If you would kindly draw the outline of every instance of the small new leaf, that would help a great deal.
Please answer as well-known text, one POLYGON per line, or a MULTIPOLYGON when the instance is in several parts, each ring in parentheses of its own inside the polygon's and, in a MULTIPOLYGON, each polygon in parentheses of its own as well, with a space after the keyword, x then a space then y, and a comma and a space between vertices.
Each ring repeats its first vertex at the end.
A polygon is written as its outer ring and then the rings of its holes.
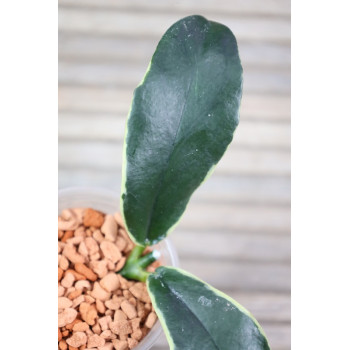
POLYGON ((147 280, 147 287, 157 314, 165 331, 171 350, 269 350, 269 346, 265 335, 261 327, 251 314, 242 306, 228 296, 196 278, 183 270, 167 267, 159 267, 154 274, 150 275, 147 280))

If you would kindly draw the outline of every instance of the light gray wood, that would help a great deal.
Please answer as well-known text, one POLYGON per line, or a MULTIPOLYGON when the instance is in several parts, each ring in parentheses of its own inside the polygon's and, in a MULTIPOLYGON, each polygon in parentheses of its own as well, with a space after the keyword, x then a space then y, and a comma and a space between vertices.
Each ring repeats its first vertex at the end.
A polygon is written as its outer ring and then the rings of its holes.
POLYGON ((226 290, 224 290, 225 293, 245 307, 256 317, 259 322, 263 322, 267 324, 275 323, 280 324, 286 323, 290 322, 291 316, 291 299, 289 293, 269 293, 271 292, 263 293, 237 292, 226 290))
MULTIPOLYGON (((113 36, 97 37, 93 35, 87 34, 60 33, 58 37, 59 47, 59 63, 65 62, 92 63, 115 63, 126 62, 136 64, 149 62, 153 54, 159 38, 141 38, 137 37, 131 38, 124 38, 117 36, 113 36)), ((238 42, 241 60, 245 68, 256 67, 263 69, 266 67, 277 69, 290 69, 290 49, 289 45, 284 45, 271 43, 253 42, 243 42, 238 42)))
POLYGON ((129 108, 131 104, 134 88, 100 88, 96 87, 94 88, 81 86, 79 87, 70 87, 61 85, 58 89, 59 102, 59 110, 72 111, 83 111, 87 113, 96 112, 120 113, 127 116, 129 108))
POLYGON ((290 268, 289 264, 242 262, 233 263, 232 260, 228 262, 224 260, 216 261, 195 257, 181 260, 181 267, 220 290, 230 289, 236 292, 240 291, 261 292, 279 292, 288 293, 290 289, 290 268))
MULTIPOLYGON (((230 205, 233 203, 242 203, 248 205, 252 204, 289 206, 290 202, 290 181, 288 176, 243 176, 231 174, 227 176, 214 172, 213 176, 209 179, 197 190, 192 198, 193 201, 198 201, 214 203, 221 202, 230 205)), ((60 164, 59 171, 59 188, 63 188, 71 186, 86 186, 104 188, 108 188, 116 192, 116 197, 120 197, 121 169, 110 170, 106 170, 86 168, 65 168, 60 164)))
POLYGON ((60 112, 58 122, 58 136, 60 141, 69 140, 77 140, 82 141, 89 140, 93 141, 100 140, 119 142, 123 141, 127 117, 122 114, 95 113, 87 114, 83 112, 60 112))
MULTIPOLYGON (((58 135, 61 140, 67 139, 74 140, 88 140, 123 141, 126 122, 127 119, 125 115, 114 115, 103 113, 96 113, 88 115, 81 112, 67 112, 59 114, 58 135)), ((272 122, 260 122, 246 121, 242 116, 239 127, 239 131, 235 136, 235 142, 237 145, 251 147, 251 146, 272 147, 288 149, 290 145, 290 125, 286 123, 272 122)))
MULTIPOLYGON (((179 19, 179 15, 175 13, 170 12, 166 14, 154 13, 150 17, 149 13, 114 11, 99 9, 92 11, 81 8, 71 8, 63 7, 59 9, 58 24, 58 28, 64 32, 87 33, 92 33, 96 35, 131 36, 153 37, 160 38, 165 31, 174 23, 179 19)), ((231 16, 222 14, 219 15, 213 14, 210 19, 218 22, 225 23, 235 34, 239 41, 246 41, 250 40, 283 43, 288 43, 290 36, 290 20, 287 18, 242 17, 232 18, 231 16)))
MULTIPOLYGON (((170 234, 171 239, 179 253, 179 255, 182 259, 189 258, 194 255, 202 259, 213 260, 221 260, 232 261, 233 264, 238 261, 261 262, 271 262, 288 264, 290 261, 290 239, 288 235, 273 235, 262 232, 253 233, 224 232, 214 228, 211 230, 199 230, 195 231, 175 229, 175 232, 170 234), (210 249, 204 249, 210 247, 210 249)), ((232 215, 235 215, 233 211, 232 215)))
POLYGON ((179 225, 179 230, 189 229, 200 230, 226 230, 230 232, 270 232, 271 234, 288 233, 290 228, 290 208, 282 206, 260 206, 236 204, 227 205, 224 203, 215 203, 214 205, 210 203, 202 203, 190 202, 186 211, 183 216, 179 225))
MULTIPOLYGON (((128 87, 135 88, 142 80, 148 65, 148 59, 144 64, 136 65, 124 62, 114 64, 108 63, 60 63, 58 67, 59 79, 59 83, 63 85, 114 87, 128 87)), ((269 69, 263 70, 253 68, 245 72, 244 87, 247 92, 259 92, 285 94, 290 91, 290 74, 289 69, 277 71, 276 69, 269 69)))
POLYGON ((291 349, 290 345, 291 341, 290 324, 289 322, 284 324, 278 324, 261 322, 261 324, 264 330, 267 335, 271 349, 274 350, 289 350, 291 349))
MULTIPOLYGON (((62 85, 58 87, 59 99, 59 111, 79 111, 87 114, 99 112, 114 114, 117 113, 127 116, 131 104, 134 88, 109 88, 95 87, 73 86, 66 86, 62 85)), ((289 122, 290 118, 290 96, 286 95, 247 93, 243 93, 241 108, 240 110, 242 119, 281 121, 289 122)))
POLYGON ((290 116, 291 100, 289 95, 265 94, 247 94, 243 93, 241 106, 240 110, 241 114, 241 118, 247 118, 252 119, 256 121, 261 120, 276 120, 290 122, 290 116))
MULTIPOLYGON (((190 13, 199 13, 203 14, 222 13, 233 15, 245 15, 280 16, 290 16, 290 1, 272 0, 266 0, 262 2, 259 0, 233 0, 230 7, 226 0, 202 0, 199 2, 195 0, 178 0, 171 3, 171 12, 182 13, 187 16, 190 13)), ((127 10, 135 12, 151 12, 162 11, 168 14, 170 9, 169 3, 163 0, 148 0, 146 4, 144 0, 134 0, 130 1, 124 0, 60 0, 60 6, 69 6, 85 8, 88 7, 95 9, 105 8, 119 10, 127 10)))
MULTIPOLYGON (((232 174, 251 175, 255 174, 262 175, 272 175, 287 176, 290 172, 290 153, 273 149, 264 149, 256 148, 252 149, 240 147, 233 141, 216 168, 216 173, 227 174, 232 174)), ((122 160, 122 144, 113 142, 94 142, 84 141, 80 142, 70 141, 62 141, 59 146, 58 153, 58 158, 59 164, 63 166, 100 168, 101 170, 110 169, 121 168, 122 160)))

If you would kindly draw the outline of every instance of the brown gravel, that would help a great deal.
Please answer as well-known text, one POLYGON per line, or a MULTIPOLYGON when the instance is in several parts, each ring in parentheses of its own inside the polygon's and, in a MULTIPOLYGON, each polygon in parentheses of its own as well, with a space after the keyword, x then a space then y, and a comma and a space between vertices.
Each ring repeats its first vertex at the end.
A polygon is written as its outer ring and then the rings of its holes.
MULTIPOLYGON (((137 346, 153 326, 157 319, 144 283, 127 280, 117 273, 124 266, 127 256, 135 246, 126 233, 121 214, 107 215, 90 208, 76 208, 64 210, 58 220, 58 350, 83 350, 87 349, 110 350, 128 350, 137 346)), ((154 270, 160 263, 156 262, 150 266, 150 270, 154 270)))

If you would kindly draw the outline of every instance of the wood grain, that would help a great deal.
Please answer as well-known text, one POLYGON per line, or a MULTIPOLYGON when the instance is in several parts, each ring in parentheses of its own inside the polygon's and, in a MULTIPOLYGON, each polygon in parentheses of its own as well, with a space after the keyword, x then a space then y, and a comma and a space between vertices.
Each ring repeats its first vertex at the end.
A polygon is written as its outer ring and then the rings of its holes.
MULTIPOLYGON (((126 123, 125 116, 120 114, 118 115, 112 115, 105 113, 91 113, 88 115, 82 112, 61 112, 59 120, 59 135, 60 140, 87 140, 96 141, 101 140, 119 142, 123 141, 126 123)), ((283 149, 289 149, 290 141, 290 125, 286 123, 272 122, 260 121, 262 122, 251 121, 241 118, 239 129, 240 132, 235 135, 235 142, 237 145, 251 147, 257 146, 266 147, 273 147, 283 149)))
MULTIPOLYGON (((74 186, 90 186, 113 189, 118 197, 120 193, 123 135, 134 88, 142 78, 161 35, 173 22, 189 14, 200 14, 229 26, 236 36, 244 69, 244 89, 240 114, 241 120, 233 141, 214 173, 194 194, 180 223, 170 236, 180 256, 181 266, 228 294, 250 310, 262 325, 274 350, 290 350, 290 108, 290 0, 234 0, 230 2, 223 0, 176 0, 171 3, 161 0, 59 0, 59 17, 59 188, 74 186)), ((169 348, 163 335, 152 349, 165 350, 169 348)))
MULTIPOLYGON (((256 205, 271 205, 289 206, 290 202, 290 181, 288 176, 260 176, 255 174, 251 176, 230 174, 226 175, 215 172, 213 176, 204 183, 194 194, 192 201, 208 202, 214 204, 220 202, 230 205, 233 203, 241 203, 247 205, 253 204, 256 205)), ((115 191, 116 197, 120 196, 121 173, 120 169, 104 170, 102 171, 98 168, 63 166, 65 165, 60 164, 59 169, 59 188, 63 188, 71 186, 89 186, 102 188, 105 187, 115 191)))
MULTIPOLYGON (((248 262, 272 262, 284 264, 288 264, 290 260, 290 238, 285 234, 272 234, 261 231, 253 234, 248 232, 241 233, 238 231, 232 232, 222 231, 216 227, 211 229, 201 230, 195 231, 180 229, 171 234, 170 238, 179 252, 179 255, 182 259, 189 258, 193 255, 209 261, 216 259, 237 262, 241 261, 248 262), (211 247, 211 249, 203 249, 203 247, 211 247), (198 241, 202 242, 198 245, 198 241)), ((235 215, 233 211, 232 215, 235 215)))
MULTIPOLYGON (((274 175, 287 176, 290 172, 290 155, 289 151, 270 149, 257 148, 251 149, 240 147, 233 142, 216 168, 216 172, 220 174, 232 174, 251 175, 255 174, 264 175, 274 175)), ((96 167, 102 170, 114 169, 116 168, 121 169, 122 159, 122 143, 116 142, 112 142, 90 141, 86 140, 81 142, 73 141, 61 141, 58 151, 58 158, 59 164, 63 166, 80 167, 96 167)))
MULTIPOLYGON (((131 103, 134 88, 87 87, 85 86, 70 86, 60 85, 58 90, 59 92, 59 111, 82 111, 86 115, 97 112, 111 113, 114 117, 116 113, 120 113, 126 117, 131 103)), ((241 106, 241 120, 244 119, 281 121, 285 121, 289 122, 290 118, 290 95, 276 95, 269 93, 258 94, 256 93, 244 93, 241 106)))
POLYGON ((179 229, 216 230, 223 230, 231 232, 243 231, 248 232, 269 232, 272 234, 287 233, 290 227, 290 211, 289 207, 277 206, 259 206, 235 204, 228 205, 224 203, 215 203, 215 206, 208 203, 202 203, 190 202, 186 211, 179 225, 179 229))
MULTIPOLYGON (((170 12, 166 15, 158 13, 153 13, 152 16, 144 12, 114 11, 98 8, 91 10, 85 8, 63 7, 59 9, 58 24, 58 29, 64 32, 87 33, 102 36, 119 36, 128 37, 141 36, 147 38, 160 38, 164 32, 168 29, 170 23, 175 23, 179 18, 178 14, 170 12)), ((290 37, 290 20, 285 18, 277 17, 268 18, 260 17, 240 17, 232 18, 231 16, 223 14, 214 14, 208 19, 226 24, 236 35, 242 41, 262 41, 286 44, 290 37)))
POLYGON ((187 14, 192 12, 196 13, 200 10, 202 14, 224 13, 232 16, 239 15, 239 16, 246 15, 275 16, 286 16, 289 18, 291 10, 289 1, 269 0, 262 2, 259 0, 236 0, 232 1, 232 6, 227 6, 227 0, 202 0, 199 7, 197 0, 178 0, 173 2, 170 7, 168 3, 163 0, 148 0, 146 6, 143 0, 124 1, 112 0, 60 0, 60 6, 97 9, 106 8, 116 10, 127 10, 133 12, 163 12, 168 15, 170 11, 178 14, 182 13, 187 14))
MULTIPOLYGON (((78 86, 105 87, 126 87, 133 88, 137 86, 142 79, 147 68, 150 58, 141 64, 137 65, 124 62, 120 63, 70 63, 64 62, 60 63, 58 68, 59 76, 59 83, 63 85, 78 86)), ((289 69, 276 70, 272 68, 263 70, 253 68, 245 73, 244 87, 247 92, 260 92, 282 94, 290 93, 290 82, 289 69)))
MULTIPOLYGON (((117 36, 107 36, 97 37, 90 34, 69 33, 64 32, 59 34, 58 38, 59 42, 59 62, 98 63, 126 63, 138 64, 149 61, 160 38, 141 38, 137 37, 129 38, 125 38, 117 36)), ((282 45, 274 43, 270 43, 243 41, 239 46, 240 57, 245 68, 258 67, 262 69, 267 67, 277 69, 290 69, 290 47, 287 45, 282 45)))

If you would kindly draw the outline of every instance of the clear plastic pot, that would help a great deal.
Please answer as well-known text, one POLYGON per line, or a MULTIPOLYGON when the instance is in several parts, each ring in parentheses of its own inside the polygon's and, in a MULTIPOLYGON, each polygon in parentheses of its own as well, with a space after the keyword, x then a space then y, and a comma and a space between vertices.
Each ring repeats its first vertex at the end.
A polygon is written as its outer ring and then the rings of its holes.
MULTIPOLYGON (((63 209, 78 207, 89 207, 108 214, 112 214, 119 210, 119 199, 116 193, 105 189, 95 188, 84 188, 77 187, 73 188, 62 189, 58 191, 58 214, 60 214, 63 209)), ((178 266, 178 259, 177 254, 172 244, 168 239, 166 239, 154 246, 161 254, 160 260, 163 265, 174 266, 178 266)), ((149 350, 152 346, 162 333, 162 329, 159 321, 158 320, 149 333, 134 350, 149 350)))

